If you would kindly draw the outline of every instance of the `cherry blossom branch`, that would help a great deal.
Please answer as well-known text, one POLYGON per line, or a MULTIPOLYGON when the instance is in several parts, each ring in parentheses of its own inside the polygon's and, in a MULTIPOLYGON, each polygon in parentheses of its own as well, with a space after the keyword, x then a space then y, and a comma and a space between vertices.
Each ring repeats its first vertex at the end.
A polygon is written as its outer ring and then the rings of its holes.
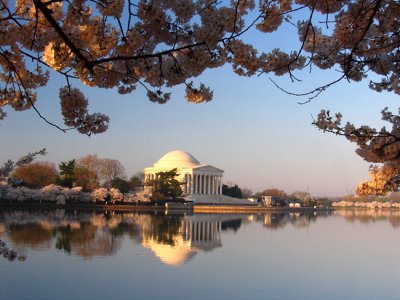
POLYGON ((36 107, 30 96, 18 71, 15 67, 14 65, 9 59, 2 49, 0 49, 0 56, 2 56, 9 64, 10 69, 14 71, 13 72, 18 78, 19 84, 21 85, 25 92, 25 96, 31 106, 40 118, 50 125, 65 133, 67 129, 64 129, 54 123, 50 122, 46 117, 44 117, 36 107))
POLYGON ((83 62, 83 66, 89 69, 90 70, 93 66, 80 51, 76 48, 74 44, 68 37, 58 24, 56 20, 51 16, 51 12, 44 3, 43 4, 41 0, 33 0, 34 3, 38 10, 40 10, 43 14, 46 19, 51 25, 58 34, 76 56, 80 60, 83 62))

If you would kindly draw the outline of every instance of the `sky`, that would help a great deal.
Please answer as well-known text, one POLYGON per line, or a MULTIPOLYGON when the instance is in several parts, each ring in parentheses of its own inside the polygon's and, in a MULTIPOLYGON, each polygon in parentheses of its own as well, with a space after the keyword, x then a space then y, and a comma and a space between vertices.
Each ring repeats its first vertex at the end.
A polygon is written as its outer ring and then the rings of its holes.
MULTIPOLYGON (((89 137, 73 131, 64 133, 42 121, 33 110, 18 112, 6 109, 8 117, 0 123, 0 163, 10 159, 15 160, 29 152, 46 148, 49 154, 39 159, 57 163, 95 153, 100 157, 120 160, 129 176, 152 165, 167 152, 175 150, 187 151, 203 164, 210 164, 224 170, 224 182, 234 182, 255 192, 272 187, 282 189, 289 193, 296 191, 307 191, 316 196, 342 196, 353 192, 358 183, 368 177, 368 168, 370 164, 355 154, 356 146, 342 137, 320 131, 311 125, 312 116, 316 117, 321 109, 329 109, 333 112, 342 112, 344 121, 348 120, 357 125, 367 124, 379 128, 383 125, 380 120, 380 111, 387 106, 394 112, 398 112, 397 95, 390 93, 378 93, 368 89, 368 79, 358 83, 342 81, 333 86, 310 103, 302 105, 297 103, 306 99, 289 95, 276 88, 269 79, 270 77, 285 89, 296 92, 306 92, 341 75, 334 70, 322 71, 314 68, 310 74, 307 69, 298 74, 302 82, 292 83, 287 76, 277 77, 270 75, 248 78, 236 76, 229 65, 207 71, 194 81, 210 85, 214 92, 214 98, 210 103, 192 104, 185 101, 183 87, 173 88, 170 102, 164 105, 154 104, 147 100, 145 89, 139 88, 129 95, 119 95, 117 91, 86 87, 77 82, 72 84, 82 89, 89 100, 91 112, 101 112, 110 115, 110 126, 107 132, 89 137)), ((66 83, 55 74, 46 87, 38 90, 37 107, 46 118, 57 124, 63 125, 57 90, 66 83)), ((297 44, 294 39, 283 34, 264 36, 250 33, 248 39, 261 48, 272 49, 279 42, 283 49, 297 44)))

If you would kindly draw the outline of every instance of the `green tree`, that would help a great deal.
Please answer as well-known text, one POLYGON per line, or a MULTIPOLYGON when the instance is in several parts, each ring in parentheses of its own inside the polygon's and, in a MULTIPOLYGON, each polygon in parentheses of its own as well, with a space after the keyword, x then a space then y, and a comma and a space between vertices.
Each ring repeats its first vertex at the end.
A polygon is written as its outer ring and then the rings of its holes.
POLYGON ((183 191, 181 187, 181 183, 175 178, 179 175, 176 168, 169 171, 161 172, 156 173, 156 179, 149 181, 147 184, 153 186, 153 200, 160 200, 164 197, 171 197, 173 200, 182 195, 183 191))
POLYGON ((111 186, 112 188, 116 188, 120 190, 121 193, 126 193, 130 191, 131 189, 130 181, 125 180, 121 178, 118 177, 113 180, 112 179, 111 186))
POLYGON ((225 184, 223 184, 222 189, 222 194, 228 196, 236 198, 242 198, 242 192, 238 185, 236 184, 232 186, 229 186, 225 184))
POLYGON ((131 190, 135 190, 136 188, 144 186, 143 185, 143 173, 139 172, 137 173, 131 177, 130 176, 129 182, 130 188, 131 190))
POLYGON ((75 173, 75 168, 76 164, 75 159, 64 162, 59 163, 60 174, 56 180, 57 184, 62 186, 71 188, 76 180, 75 173))

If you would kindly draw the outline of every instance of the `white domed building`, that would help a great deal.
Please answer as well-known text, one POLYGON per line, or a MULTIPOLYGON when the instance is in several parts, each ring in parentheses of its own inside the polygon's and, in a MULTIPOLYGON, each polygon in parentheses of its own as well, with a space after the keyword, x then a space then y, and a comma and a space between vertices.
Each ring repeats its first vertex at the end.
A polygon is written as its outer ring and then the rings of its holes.
POLYGON ((224 171, 215 167, 210 165, 202 164, 189 153, 181 150, 173 151, 166 154, 155 163, 153 167, 146 168, 144 169, 145 181, 156 179, 157 173, 162 172, 169 171, 176 168, 179 175, 176 180, 185 183, 182 187, 184 193, 183 196, 187 197, 191 195, 222 195, 222 179, 224 171))

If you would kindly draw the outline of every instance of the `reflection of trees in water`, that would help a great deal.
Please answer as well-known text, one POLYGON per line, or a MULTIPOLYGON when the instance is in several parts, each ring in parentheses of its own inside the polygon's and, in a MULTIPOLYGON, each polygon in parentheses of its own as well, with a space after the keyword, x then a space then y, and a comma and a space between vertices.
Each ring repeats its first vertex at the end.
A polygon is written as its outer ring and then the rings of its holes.
POLYGON ((132 219, 132 224, 125 228, 125 232, 129 232, 130 237, 135 239, 140 243, 144 240, 151 239, 156 242, 165 244, 174 245, 175 241, 174 237, 180 234, 180 228, 182 221, 183 215, 165 215, 157 213, 140 213, 135 215, 132 219))
POLYGON ((62 250, 68 253, 80 256, 89 259, 95 256, 100 256, 111 255, 117 251, 119 245, 115 243, 114 238, 109 238, 110 234, 106 228, 101 228, 91 223, 81 223, 81 226, 77 229, 72 228, 69 226, 57 228, 54 229, 54 233, 56 237, 56 242, 55 246, 58 250, 62 250))
POLYGON ((107 256, 115 254, 121 247, 122 241, 121 237, 115 237, 106 229, 96 229, 95 233, 91 237, 91 239, 81 240, 82 236, 81 234, 77 240, 71 239, 71 245, 72 253, 87 259, 93 258, 95 256, 107 256))
POLYGON ((182 222, 182 216, 167 216, 159 214, 116 213, 104 212, 100 213, 74 212, 67 212, 58 210, 41 212, 29 211, 13 211, 0 213, 0 223, 11 242, 20 248, 27 247, 34 249, 49 249, 53 247, 67 253, 89 259, 95 256, 113 255, 120 248, 125 234, 140 242, 145 238, 151 237, 155 242, 174 245, 176 241, 176 237, 180 235, 180 229, 182 222))
POLYGON ((98 256, 113 255, 119 250, 126 235, 151 250, 166 263, 182 263, 194 256, 199 251, 210 251, 221 246, 221 230, 232 230, 236 232, 240 227, 242 223, 241 217, 236 216, 210 216, 206 215, 186 216, 182 214, 168 215, 153 213, 79 212, 60 210, 55 211, 35 212, 22 211, 4 212, 0 214, 0 224, 7 229, 5 233, 14 245, 24 245, 33 249, 39 248, 44 249, 54 248, 60 251, 88 259, 98 256))
POLYGON ((170 215, 164 216, 158 215, 151 215, 150 220, 151 228, 148 234, 154 240, 160 243, 171 245, 174 246, 176 236, 179 235, 182 222, 182 216, 170 215))
POLYGON ((273 212, 265 214, 243 215, 194 215, 186 216, 182 214, 172 215, 166 215, 154 212, 150 213, 84 212, 57 210, 53 211, 38 212, 16 211, 0 213, 0 225, 8 229, 5 233, 13 244, 29 247, 33 249, 44 249, 55 248, 61 251, 88 259, 98 256, 114 255, 121 247, 123 239, 127 236, 131 239, 152 250, 158 257, 164 257, 165 261, 185 262, 199 251, 211 251, 222 246, 221 232, 230 230, 237 232, 245 222, 255 220, 263 223, 264 227, 274 230, 289 225, 298 228, 308 227, 319 218, 330 214, 328 213, 273 212), (173 260, 172 256, 180 254, 181 258, 173 260))
POLYGON ((79 245, 86 242, 95 240, 94 239, 97 228, 98 227, 90 223, 82 222, 79 228, 74 228, 70 226, 63 227, 59 227, 54 229, 54 234, 56 237, 56 243, 55 247, 60 250, 63 250, 68 253, 71 253, 73 246, 79 245))
POLYGON ((110 234, 115 237, 119 237, 125 235, 126 233, 129 237, 134 238, 138 236, 140 232, 139 228, 133 224, 131 223, 126 223, 125 220, 122 220, 118 225, 114 227, 109 229, 110 234))
POLYGON ((8 212, 0 214, 0 221, 7 230, 7 235, 11 242, 18 248, 47 249, 54 247, 67 253, 83 257, 89 259, 95 256, 102 256, 115 254, 117 250, 121 247, 122 238, 117 233, 122 219, 121 215, 110 216, 106 213, 99 214, 93 213, 70 213, 66 214, 65 211, 56 210, 54 211, 37 212, 19 211, 8 212))
POLYGON ((289 219, 291 224, 295 227, 302 228, 309 227, 311 223, 313 223, 316 221, 317 217, 317 215, 313 213, 301 213, 295 212, 297 213, 289 213, 290 219, 289 219))
POLYGON ((296 212, 273 212, 264 214, 257 216, 257 220, 263 222, 263 226, 272 230, 275 230, 283 228, 289 224, 297 228, 307 228, 319 218, 329 216, 330 212, 296 212))
POLYGON ((335 216, 343 217, 347 221, 352 223, 359 222, 365 224, 384 221, 388 221, 394 228, 400 227, 400 210, 396 209, 363 209, 357 208, 359 209, 339 209, 334 212, 335 216))
POLYGON ((242 224, 242 220, 240 219, 234 219, 236 220, 232 220, 222 221, 221 224, 221 230, 224 231, 228 230, 232 230, 236 233, 241 226, 242 224))
POLYGON ((70 254, 71 252, 71 228, 67 226, 66 228, 61 228, 57 230, 59 232, 56 232, 57 238, 56 244, 55 245, 56 249, 65 251, 66 253, 70 254))
POLYGON ((39 223, 27 223, 25 224, 11 224, 8 228, 8 237, 12 242, 12 243, 20 248, 28 247, 32 249, 40 249, 42 250, 51 248, 53 237, 51 229, 39 223))

